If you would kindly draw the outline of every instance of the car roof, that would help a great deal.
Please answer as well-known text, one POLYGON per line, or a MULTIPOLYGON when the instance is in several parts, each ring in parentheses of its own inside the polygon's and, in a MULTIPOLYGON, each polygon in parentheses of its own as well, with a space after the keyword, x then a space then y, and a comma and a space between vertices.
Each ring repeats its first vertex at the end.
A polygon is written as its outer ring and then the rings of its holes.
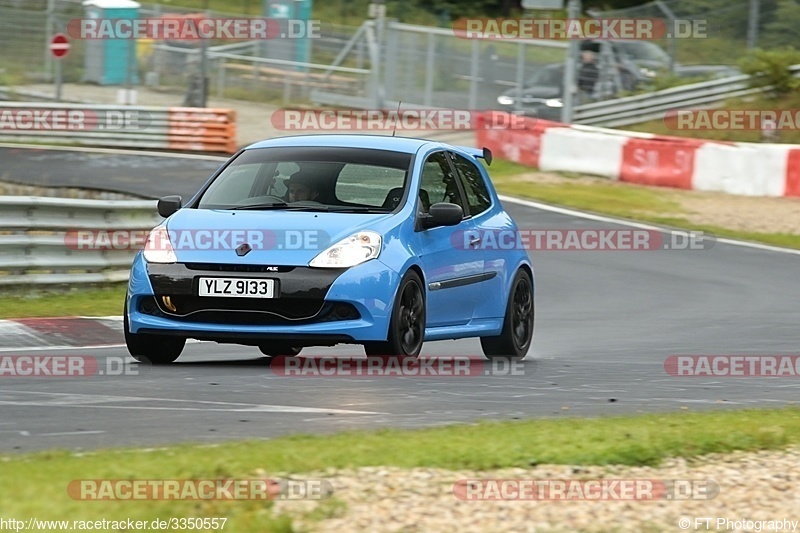
POLYGON ((403 137, 393 137, 389 135, 359 134, 319 134, 309 135, 302 135, 279 137, 263 140, 247 146, 246 149, 274 147, 336 147, 361 148, 387 150, 412 154, 416 153, 424 145, 433 143, 449 148, 449 146, 433 140, 403 137))

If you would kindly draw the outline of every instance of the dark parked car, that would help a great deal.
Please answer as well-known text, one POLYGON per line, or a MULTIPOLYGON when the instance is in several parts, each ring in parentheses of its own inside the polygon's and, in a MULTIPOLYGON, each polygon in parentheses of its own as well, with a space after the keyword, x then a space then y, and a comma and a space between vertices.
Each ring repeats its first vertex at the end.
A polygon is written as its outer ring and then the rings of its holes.
MULTIPOLYGON (((588 40, 581 43, 581 50, 590 50, 600 55, 601 59, 604 53, 613 57, 614 63, 621 66, 621 70, 626 76, 622 83, 624 90, 630 90, 647 83, 670 69, 670 56, 660 47, 652 41, 634 40, 588 40)), ((741 73, 737 68, 725 65, 683 65, 676 62, 673 66, 673 73, 680 77, 709 77, 718 78, 737 75, 741 73)))
MULTIPOLYGON (((632 91, 648 86, 655 78, 668 72, 670 65, 670 56, 661 48, 651 41, 609 40, 587 40, 580 43, 581 56, 576 75, 576 81, 579 88, 578 101, 584 102, 608 98, 621 93, 632 91)), ((564 63, 557 63, 538 67, 530 78, 526 81, 523 89, 511 88, 497 97, 497 107, 502 110, 549 120, 559 120, 561 115, 563 88, 564 63)), ((686 65, 674 64, 673 72, 680 77, 707 77, 720 78, 741 74, 737 68, 723 65, 686 65)))
POLYGON ((500 109, 510 112, 538 117, 548 120, 559 120, 563 105, 562 101, 563 87, 563 63, 542 66, 525 82, 525 88, 521 91, 517 88, 509 89, 497 98, 497 102, 500 109))

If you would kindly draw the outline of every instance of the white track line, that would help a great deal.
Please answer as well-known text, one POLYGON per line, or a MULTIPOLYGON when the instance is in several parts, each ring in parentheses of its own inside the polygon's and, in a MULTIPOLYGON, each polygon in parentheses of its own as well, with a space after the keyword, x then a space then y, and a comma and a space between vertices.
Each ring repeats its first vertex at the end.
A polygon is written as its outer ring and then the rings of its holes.
MULTIPOLYGON (((549 205, 537 202, 503 195, 499 195, 500 201, 512 203, 545 211, 557 213, 584 219, 616 224, 635 228, 659 231, 671 233, 682 233, 691 230, 681 230, 672 228, 668 228, 595 214, 587 213, 571 209, 549 205)), ((800 255, 800 250, 792 249, 769 245, 726 238, 715 237, 715 242, 765 251, 777 252, 795 255, 800 255)))
POLYGON ((105 345, 81 346, 48 346, 28 347, 6 348, 0 348, 0 353, 15 353, 43 351, 61 351, 68 350, 72 351, 79 350, 93 350, 98 349, 121 348, 127 347, 125 344, 109 344, 105 345))

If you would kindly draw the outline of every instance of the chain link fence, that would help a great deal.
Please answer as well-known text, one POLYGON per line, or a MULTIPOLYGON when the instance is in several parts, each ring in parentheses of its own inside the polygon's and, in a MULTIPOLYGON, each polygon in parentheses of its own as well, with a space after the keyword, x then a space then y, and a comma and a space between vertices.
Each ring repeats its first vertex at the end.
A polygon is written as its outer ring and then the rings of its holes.
MULTIPOLYGON (((48 81, 52 80, 54 63, 48 47, 50 37, 55 33, 65 31, 67 23, 71 18, 81 16, 82 10, 80 4, 68 3, 57 3, 49 13, 47 1, 29 0, 2 0, 0 4, 0 42, 3 52, 0 56, 0 85, 8 87, 34 82, 48 81)), ((62 62, 65 79, 71 81, 79 81, 81 76, 82 62, 82 43, 73 43, 73 50, 62 62)))
MULTIPOLYGON (((133 53, 120 54, 111 59, 118 63, 129 63, 130 74, 118 85, 132 87, 146 87, 160 93, 180 95, 185 105, 196 105, 202 70, 206 72, 206 93, 215 96, 258 101, 287 103, 308 102, 309 91, 318 88, 346 90, 353 94, 364 93, 367 82, 367 61, 359 61, 360 65, 323 76, 329 65, 358 28, 324 23, 319 26, 319 34, 309 41, 309 50, 301 62, 283 38, 259 41, 209 40, 204 45, 198 40, 137 39, 131 46, 133 53)), ((0 97, 14 98, 15 90, 54 81, 56 66, 48 47, 50 39, 55 33, 69 33, 69 22, 87 17, 87 10, 79 0, 0 0, 0 44, 5 52, 0 56, 0 97)), ((99 56, 97 49, 103 45, 97 41, 70 38, 70 53, 60 61, 64 83, 82 83, 94 81, 99 56)), ((141 4, 138 17, 172 19, 196 15, 198 11, 160 4, 141 4)), ((251 18, 233 13, 210 11, 203 13, 210 18, 251 18)), ((36 92, 22 91, 19 98, 32 97, 36 92)), ((149 103, 140 97, 138 104, 149 103)))
POLYGON ((772 48, 795 45, 800 34, 800 4, 792 0, 670 0, 655 0, 642 5, 619 10, 589 11, 592 16, 600 18, 658 18, 667 21, 675 19, 701 21, 706 29, 706 37, 662 39, 655 42, 671 55, 679 65, 736 65, 751 48, 772 48))
MULTIPOLYGON (((560 119, 566 41, 466 39, 458 37, 453 29, 416 26, 385 20, 368 20, 360 28, 321 21, 319 35, 307 40, 308 53, 300 58, 284 38, 258 41, 172 41, 139 39, 135 44, 135 53, 115 61, 135 61, 132 74, 122 85, 145 87, 162 94, 173 94, 187 106, 202 103, 201 94, 287 105, 315 103, 364 107, 419 106, 470 109, 502 109, 553 119, 560 119)), ((577 70, 578 104, 664 87, 661 81, 669 78, 675 84, 736 74, 735 65, 749 47, 789 45, 800 30, 800 6, 789 0, 661 0, 617 11, 591 12, 596 17, 680 19, 706 21, 708 38, 581 43, 577 70), (754 22, 753 1, 758 5, 754 22)), ((69 21, 88 16, 80 0, 0 0, 0 43, 5 51, 0 58, 0 85, 11 90, 53 80, 55 62, 46 46, 54 32, 66 32, 69 21)), ((70 54, 62 62, 65 83, 81 83, 91 79, 91 59, 85 59, 96 43, 72 38, 70 54)), ((162 4, 143 4, 138 15, 147 18, 184 16, 198 12, 162 4)), ((208 17, 242 17, 231 13, 207 12, 208 17)), ((141 95, 138 104, 149 104, 141 95)))

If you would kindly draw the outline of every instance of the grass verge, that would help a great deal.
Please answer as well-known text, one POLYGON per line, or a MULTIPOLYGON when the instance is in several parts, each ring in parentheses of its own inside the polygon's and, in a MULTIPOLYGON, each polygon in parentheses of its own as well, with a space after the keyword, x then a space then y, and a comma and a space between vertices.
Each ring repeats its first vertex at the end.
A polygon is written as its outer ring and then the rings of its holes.
POLYGON ((22 289, 16 289, 12 292, 0 294, 0 319, 38 317, 71 316, 121 316, 127 283, 121 283, 102 287, 72 289, 67 292, 50 289, 32 289, 28 292, 21 293, 22 289))
MULTIPOLYGON (((796 144, 800 143, 800 131, 793 128, 786 128, 778 130, 774 139, 765 142, 761 129, 730 128, 726 129, 675 129, 668 127, 664 119, 659 119, 625 127, 625 130, 651 133, 662 135, 722 141, 759 143, 764 142, 796 144)), ((778 98, 774 98, 767 94, 757 94, 746 97, 727 100, 720 109, 725 110, 790 110, 797 109, 800 104, 800 94, 794 92, 778 98)))
MULTIPOLYGON (((212 446, 182 445, 155 449, 107 450, 83 453, 55 452, 0 456, 0 500, 6 517, 35 516, 42 519, 122 519, 148 520, 187 517, 229 517, 225 531, 291 531, 291 517, 274 515, 264 502, 113 501, 93 502, 70 499, 66 490, 70 481, 84 479, 246 479, 366 466, 429 467, 482 470, 549 464, 604 465, 658 465, 663 459, 674 456, 693 457, 705 454, 782 448, 800 443, 800 408, 787 409, 696 413, 683 413, 590 419, 551 419, 517 422, 489 422, 420 430, 392 430, 348 432, 327 436, 290 436, 267 441, 236 442, 212 446)), ((320 519, 342 511, 342 504, 334 498, 304 516, 309 520, 320 519)))

